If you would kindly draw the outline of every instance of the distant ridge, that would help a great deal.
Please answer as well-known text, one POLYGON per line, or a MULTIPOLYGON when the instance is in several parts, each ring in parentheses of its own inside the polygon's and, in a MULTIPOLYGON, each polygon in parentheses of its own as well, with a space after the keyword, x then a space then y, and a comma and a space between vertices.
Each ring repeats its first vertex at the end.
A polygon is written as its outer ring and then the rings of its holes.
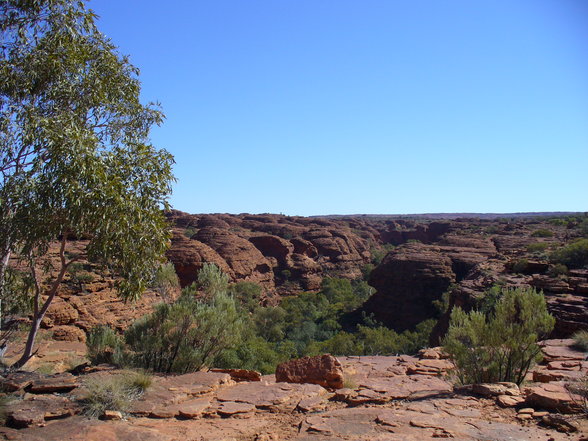
POLYGON ((395 218, 431 219, 453 219, 466 218, 470 219, 474 218, 483 219, 514 218, 550 217, 584 214, 582 212, 518 212, 516 213, 435 213, 413 214, 362 214, 340 215, 335 214, 331 215, 320 215, 308 216, 312 218, 344 218, 363 217, 380 219, 395 218))

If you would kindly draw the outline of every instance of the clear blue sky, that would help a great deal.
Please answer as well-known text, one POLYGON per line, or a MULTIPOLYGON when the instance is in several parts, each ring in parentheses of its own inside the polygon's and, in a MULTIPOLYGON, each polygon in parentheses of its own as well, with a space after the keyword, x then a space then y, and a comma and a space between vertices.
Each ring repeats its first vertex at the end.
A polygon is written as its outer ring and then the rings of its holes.
POLYGON ((292 215, 371 213, 588 211, 588 1, 584 0, 231 0, 93 0, 88 5, 100 16, 99 27, 140 70, 144 100, 160 101, 168 120, 153 132, 153 142, 175 154, 177 181, 171 205, 191 213, 217 212, 282 213, 292 215))

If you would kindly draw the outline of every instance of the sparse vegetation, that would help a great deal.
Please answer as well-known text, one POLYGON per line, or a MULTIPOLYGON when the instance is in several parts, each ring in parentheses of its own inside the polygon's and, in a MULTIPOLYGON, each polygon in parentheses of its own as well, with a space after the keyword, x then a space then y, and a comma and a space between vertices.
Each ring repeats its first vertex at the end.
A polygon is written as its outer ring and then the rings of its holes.
POLYGON ((548 274, 552 277, 557 277, 566 276, 568 273, 568 269, 566 265, 560 264, 556 264, 549 267, 548 274))
POLYGON ((204 292, 205 296, 210 298, 212 296, 216 293, 227 292, 229 284, 229 277, 216 265, 208 262, 203 264, 202 268, 198 271, 198 288, 204 292))
POLYGON ((94 281, 94 277, 91 273, 87 271, 82 263, 77 262, 70 265, 68 271, 70 275, 70 280, 78 287, 79 291, 84 291, 84 284, 90 283, 94 281))
POLYGON ((555 234, 551 231, 547 229, 537 229, 539 230, 535 230, 531 235, 531 237, 536 237, 547 238, 555 236, 553 235, 555 234))
POLYGON ((151 286, 155 291, 159 293, 162 298, 167 302, 171 301, 176 294, 180 289, 180 283, 173 264, 170 261, 161 265, 156 269, 151 286))
POLYGON ((585 376, 575 381, 571 381, 566 384, 566 388, 570 394, 570 396, 577 407, 585 416, 588 416, 588 375, 585 376))
POLYGON ((128 411, 135 400, 139 398, 142 394, 151 384, 151 378, 144 373, 140 372, 128 372, 128 373, 92 378, 86 381, 85 386, 88 392, 82 402, 85 414, 90 417, 97 418, 103 415, 105 410, 112 410, 124 413, 128 411))
POLYGON ((549 248, 549 244, 544 242, 535 242, 537 243, 532 243, 527 246, 527 251, 531 253, 541 253, 548 249, 549 248))
POLYGON ((445 352, 449 354, 456 366, 455 373, 458 380, 463 384, 508 381, 521 384, 530 368, 541 359, 541 351, 536 342, 550 333, 556 321, 548 312, 543 294, 532 289, 505 289, 496 304, 493 312, 487 315, 480 311, 465 312, 460 308, 455 308, 452 313, 449 330, 442 343, 445 352))
POLYGON ((586 330, 581 330, 576 332, 575 332, 572 337, 574 341, 574 347, 582 351, 588 352, 588 331, 586 330))
POLYGON ((121 337, 110 327, 103 325, 92 329, 88 335, 86 340, 87 354, 88 359, 94 364, 105 363, 119 365, 123 365, 123 356, 124 346, 121 337))
POLYGON ((518 259, 513 262, 511 266, 511 268, 512 272, 517 273, 523 273, 527 270, 528 266, 528 260, 524 258, 520 259, 518 259))
POLYGON ((550 257, 551 262, 565 265, 569 268, 581 268, 588 265, 588 239, 580 239, 572 243, 553 252, 550 257))

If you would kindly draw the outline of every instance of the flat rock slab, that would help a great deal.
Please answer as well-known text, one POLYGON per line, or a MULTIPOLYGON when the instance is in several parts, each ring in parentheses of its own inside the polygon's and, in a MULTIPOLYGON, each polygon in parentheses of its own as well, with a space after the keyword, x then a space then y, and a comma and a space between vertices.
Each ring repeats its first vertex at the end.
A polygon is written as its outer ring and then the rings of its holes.
POLYGON ((586 359, 587 354, 579 350, 573 348, 574 340, 572 339, 552 339, 550 340, 546 340, 540 343, 541 348, 546 362, 559 361, 566 361, 573 360, 582 361, 586 359))
POLYGON ((252 413, 256 410, 256 406, 252 404, 248 403, 238 402, 221 402, 215 409, 218 414, 223 417, 228 417, 240 414, 248 414, 252 413))
POLYGON ((22 428, 42 424, 47 420, 66 417, 74 415, 80 412, 80 408, 76 403, 71 401, 65 397, 51 395, 43 396, 34 396, 29 399, 21 400, 11 403, 6 407, 7 425, 17 428, 22 428))
POLYGON ((388 440, 415 440, 446 438, 461 440, 510 440, 525 441, 546 440, 551 437, 555 440, 564 440, 565 436, 535 426, 523 427, 513 424, 486 421, 476 418, 478 414, 453 416, 441 411, 435 414, 425 413, 416 410, 380 408, 349 408, 335 410, 318 415, 309 416, 303 420, 297 441, 326 440, 353 440, 357 441, 388 440))
POLYGON ((359 382, 359 388, 366 390, 370 390, 384 396, 389 400, 417 398, 423 398, 427 396, 435 396, 450 393, 453 389, 452 385, 440 378, 426 375, 413 375, 411 376, 400 376, 377 378, 368 378, 359 382))
POLYGON ((578 405, 581 401, 581 397, 572 395, 566 388, 566 382, 552 382, 548 383, 536 383, 524 389, 524 394, 526 399, 526 403, 533 407, 547 410, 568 413, 577 410, 578 405))
POLYGON ((139 416, 148 416, 156 418, 172 418, 180 415, 180 404, 193 398, 216 390, 222 386, 232 385, 235 383, 227 373, 197 372, 190 374, 166 377, 155 377, 152 385, 141 398, 134 403, 129 412, 134 415, 139 416))
POLYGON ((57 392, 68 392, 78 387, 77 377, 69 373, 60 374, 39 378, 33 381, 27 389, 29 392, 39 394, 45 394, 57 392))
POLYGON ((363 356, 361 357, 338 357, 344 371, 348 375, 354 376, 358 378, 395 376, 404 374, 408 366, 415 364, 420 360, 414 357, 406 356, 363 356))
POLYGON ((243 383, 230 387, 225 388, 219 391, 216 396, 218 401, 231 401, 251 404, 259 408, 276 408, 293 410, 302 399, 315 397, 324 395, 328 392, 324 388, 318 385, 308 384, 276 383, 272 384, 256 383, 243 383))
POLYGON ((210 406, 210 399, 206 398, 197 398, 195 399, 189 400, 178 405, 178 416, 189 419, 197 418, 203 414, 206 409, 210 406))
MULTIPOLYGON (((106 421, 92 420, 82 417, 77 416, 63 420, 55 421, 49 423, 44 427, 38 427, 32 428, 22 431, 5 432, 9 439, 16 441, 130 441, 171 441, 176 438, 153 429, 130 424, 124 421, 106 421)), ((4 432, 0 429, 0 433, 4 432)))
POLYGON ((0 389, 5 392, 13 392, 18 390, 22 390, 31 385, 33 381, 37 380, 42 377, 34 372, 14 372, 0 378, 0 389))

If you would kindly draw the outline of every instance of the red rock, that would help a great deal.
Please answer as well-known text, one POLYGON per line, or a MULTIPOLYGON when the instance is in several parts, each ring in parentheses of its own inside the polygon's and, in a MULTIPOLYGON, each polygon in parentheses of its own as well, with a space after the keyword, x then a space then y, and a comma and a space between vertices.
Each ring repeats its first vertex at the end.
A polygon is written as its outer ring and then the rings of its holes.
POLYGON ((373 318, 398 331, 412 329, 419 323, 436 315, 437 312, 432 302, 440 299, 443 294, 455 280, 451 259, 443 254, 438 247, 415 243, 403 245, 388 254, 379 266, 372 271, 369 282, 377 291, 362 307, 360 313, 373 314, 373 318))
POLYGON ((248 403, 234 402, 221 402, 216 410, 218 414, 224 417, 235 416, 233 415, 251 413, 255 411, 256 407, 253 405, 248 403))
POLYGON ((544 355, 545 362, 558 361, 582 361, 586 359, 586 354, 572 347, 574 343, 574 339, 552 339, 550 340, 546 340, 540 343, 541 348, 544 355))
POLYGON ((122 412, 110 410, 105 410, 101 417, 101 419, 106 420, 122 420, 123 417, 121 413, 122 412))
POLYGON ((534 407, 549 410, 567 413, 576 411, 580 397, 574 397, 566 388, 564 382, 551 382, 549 383, 538 383, 524 389, 524 393, 526 398, 526 403, 534 407))
POLYGON ((53 335, 53 339, 60 341, 75 341, 86 342, 86 333, 81 329, 75 326, 60 325, 52 328, 53 335))
POLYGON ((31 385, 27 388, 30 392, 38 394, 44 394, 58 392, 68 392, 77 387, 78 388, 77 377, 69 373, 64 373, 51 376, 43 377, 33 381, 31 385))
POLYGON ((74 415, 80 412, 78 404, 64 397, 52 395, 36 396, 9 404, 6 409, 7 425, 18 428, 29 427, 35 425, 42 424, 45 420, 65 417, 74 415))
POLYGON ((317 384, 324 387, 337 389, 343 387, 343 373, 340 362, 333 356, 327 354, 322 356, 308 357, 288 361, 277 366, 275 376, 276 374, 276 382, 303 383, 317 384))
POLYGON ((498 405, 505 408, 514 407, 518 406, 525 402, 525 400, 523 397, 517 396, 504 395, 500 395, 496 397, 496 401, 498 405))
POLYGON ((0 380, 1 390, 7 392, 13 392, 18 390, 22 390, 31 385, 34 380, 38 380, 41 376, 39 374, 32 372, 13 372, 15 373, 10 373, 0 380))
POLYGON ((60 325, 67 325, 75 323, 79 316, 78 311, 70 304, 61 298, 56 296, 52 302, 43 320, 43 325, 49 327, 60 325))
POLYGON ((514 383, 508 382, 502 382, 498 383, 490 383, 472 384, 472 392, 482 396, 489 397, 497 396, 501 395, 518 396, 520 395, 520 391, 518 386, 514 383))
POLYGON ((226 373, 230 375, 233 380, 238 381, 261 381, 262 376, 260 372, 255 371, 251 370, 239 369, 218 369, 216 368, 209 371, 213 372, 226 373))

